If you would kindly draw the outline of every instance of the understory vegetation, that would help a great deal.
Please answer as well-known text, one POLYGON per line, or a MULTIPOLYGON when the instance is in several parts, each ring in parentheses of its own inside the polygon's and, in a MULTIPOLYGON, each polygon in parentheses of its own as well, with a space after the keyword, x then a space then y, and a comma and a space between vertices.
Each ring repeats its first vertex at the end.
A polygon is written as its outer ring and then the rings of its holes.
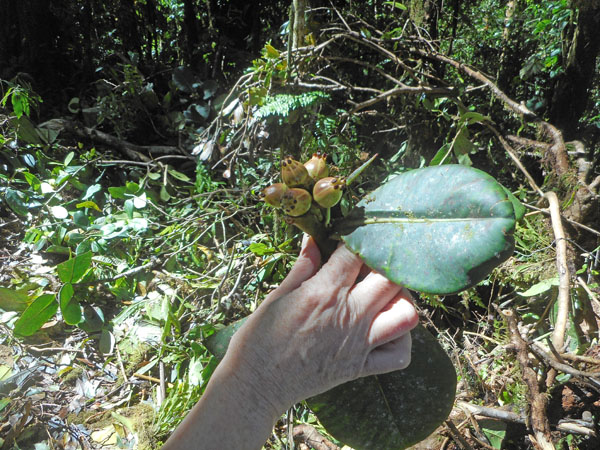
MULTIPOLYGON (((1 449, 158 448, 200 397, 217 363, 205 344, 213 333, 251 313, 288 272, 298 253, 301 237, 280 212, 261 201, 260 191, 279 180, 280 162, 287 155, 304 162, 317 152, 326 154, 333 175, 346 176, 377 153, 375 160, 348 189, 331 212, 333 220, 343 218, 361 198, 387 180, 410 169, 452 163, 476 167, 494 176, 528 208, 515 232, 516 252, 479 285, 457 295, 439 296, 414 293, 422 324, 436 336, 453 361, 458 375, 457 404, 447 421, 419 448, 597 448, 600 411, 600 149, 599 6, 597 2, 519 0, 312 2, 171 1, 41 2, 8 0, 0 3, 0 261, 0 445, 1 449)), ((300 403, 281 418, 264 448, 338 448, 345 446, 325 430, 308 406, 300 403), (309 443, 316 432, 330 447, 309 443)))

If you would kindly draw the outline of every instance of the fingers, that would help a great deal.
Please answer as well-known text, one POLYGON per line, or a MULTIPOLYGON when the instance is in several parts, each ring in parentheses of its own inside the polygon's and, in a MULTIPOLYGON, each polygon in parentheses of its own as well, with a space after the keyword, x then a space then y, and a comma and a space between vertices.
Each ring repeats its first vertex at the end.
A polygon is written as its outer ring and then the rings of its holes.
POLYGON ((321 257, 319 249, 313 238, 305 234, 303 238, 301 249, 299 256, 289 273, 279 286, 268 295, 267 300, 281 297, 286 294, 299 287, 302 283, 315 275, 320 268, 321 257))
POLYGON ((378 347, 389 342, 393 341, 406 334, 416 326, 418 322, 418 316, 413 304, 410 294, 406 289, 402 289, 399 293, 392 298, 376 315, 371 324, 367 339, 369 345, 373 347, 378 347))
POLYGON ((392 298, 400 292, 402 288, 398 285, 390 281, 380 274, 375 272, 371 272, 351 290, 351 296, 352 300, 358 309, 357 313, 362 316, 362 312, 366 312, 368 320, 375 316, 385 305, 389 303, 392 298))
POLYGON ((324 291, 328 288, 349 287, 355 282, 363 265, 362 260, 345 247, 346 246, 341 244, 331 256, 327 262, 315 276, 313 279, 315 285, 320 287, 324 291))
POLYGON ((410 364, 411 358, 411 349, 412 343, 410 331, 399 338, 382 345, 371 351, 367 357, 364 376, 385 373, 406 368, 410 364))

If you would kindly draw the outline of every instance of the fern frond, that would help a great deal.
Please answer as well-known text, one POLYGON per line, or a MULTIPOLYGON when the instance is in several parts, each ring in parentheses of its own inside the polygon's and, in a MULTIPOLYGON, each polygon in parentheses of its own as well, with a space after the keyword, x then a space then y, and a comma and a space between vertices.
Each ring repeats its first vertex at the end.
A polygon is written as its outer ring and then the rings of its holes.
POLYGON ((306 108, 330 98, 328 94, 320 91, 312 91, 295 95, 289 94, 280 94, 265 98, 265 103, 259 108, 255 114, 255 118, 262 119, 271 116, 276 116, 287 117, 291 111, 298 109, 306 108))

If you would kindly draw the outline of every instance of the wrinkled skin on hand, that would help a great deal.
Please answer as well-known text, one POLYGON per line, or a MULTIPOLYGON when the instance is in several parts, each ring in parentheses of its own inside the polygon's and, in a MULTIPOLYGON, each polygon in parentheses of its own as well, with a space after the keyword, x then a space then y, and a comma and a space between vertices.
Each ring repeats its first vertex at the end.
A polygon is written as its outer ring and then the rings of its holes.
POLYGON ((222 364, 227 365, 248 388, 260 393, 275 414, 280 414, 294 403, 327 390, 339 384, 356 378, 405 368, 410 362, 411 339, 409 331, 417 325, 418 317, 408 292, 375 272, 369 272, 360 259, 344 246, 340 246, 320 269, 320 253, 313 239, 305 237, 301 253, 290 273, 278 288, 271 293, 234 336, 222 364))

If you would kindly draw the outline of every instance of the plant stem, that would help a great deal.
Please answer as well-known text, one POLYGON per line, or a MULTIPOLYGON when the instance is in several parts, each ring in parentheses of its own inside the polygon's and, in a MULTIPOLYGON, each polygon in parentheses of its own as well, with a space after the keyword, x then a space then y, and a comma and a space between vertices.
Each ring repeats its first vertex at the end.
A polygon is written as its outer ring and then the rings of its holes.
POLYGON ((312 214, 309 211, 308 213, 298 217, 285 216, 286 223, 294 225, 304 232, 312 236, 315 240, 320 250, 323 261, 326 261, 335 250, 337 246, 336 241, 330 238, 324 225, 312 214))

